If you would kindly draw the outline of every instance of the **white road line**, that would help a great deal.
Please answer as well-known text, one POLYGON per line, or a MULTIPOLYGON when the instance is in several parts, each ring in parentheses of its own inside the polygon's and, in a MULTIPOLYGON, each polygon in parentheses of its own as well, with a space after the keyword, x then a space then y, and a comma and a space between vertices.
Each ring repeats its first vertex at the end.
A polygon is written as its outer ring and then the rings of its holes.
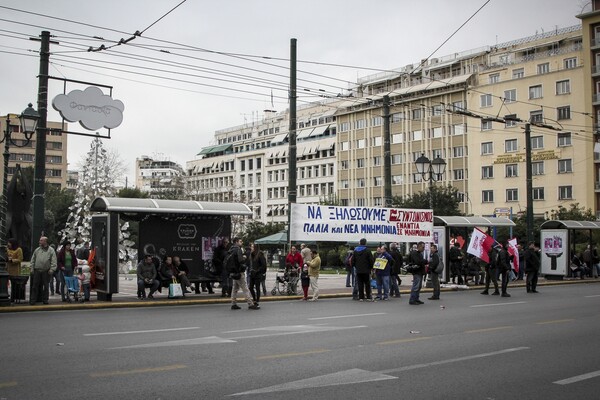
POLYGON ((600 297, 600 295, 587 295, 589 296, 584 296, 585 298, 589 298, 600 297))
POLYGON ((113 332, 95 333, 85 334, 82 336, 96 336, 117 335, 133 334, 144 333, 148 333, 165 332, 174 331, 191 330, 200 329, 200 327, 186 327, 184 328, 173 328, 167 329, 151 330, 129 331, 113 332))
POLYGON ((320 317, 308 318, 308 320, 318 320, 331 319, 350 318, 368 316, 386 315, 388 313, 370 313, 364 314, 344 315, 332 316, 324 317, 320 317))
POLYGON ((470 360, 481 358, 490 357, 498 355, 503 354, 520 351, 529 349, 529 347, 520 347, 516 348, 512 348, 501 350, 495 352, 485 353, 451 359, 436 361, 428 363, 418 364, 397 368, 380 371, 376 371, 381 374, 387 374, 412 370, 417 369, 426 368, 432 366, 442 365, 452 363, 470 360))
POLYGON ((553 382, 553 383, 561 385, 565 385, 593 378, 600 376, 600 371, 596 371, 580 375, 565 379, 553 382))
POLYGON ((528 303, 524 301, 520 301, 518 302, 511 302, 503 303, 483 304, 473 305, 469 306, 472 308, 485 307, 499 306, 512 305, 519 304, 523 304, 528 303))

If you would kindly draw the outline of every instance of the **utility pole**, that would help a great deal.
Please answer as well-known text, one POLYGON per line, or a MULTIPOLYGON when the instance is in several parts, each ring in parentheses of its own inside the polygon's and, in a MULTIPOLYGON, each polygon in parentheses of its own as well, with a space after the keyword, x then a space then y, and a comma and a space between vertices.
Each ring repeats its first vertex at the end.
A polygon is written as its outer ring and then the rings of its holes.
POLYGON ((390 117, 390 99, 388 95, 383 96, 383 147, 384 159, 383 163, 384 171, 384 207, 391 207, 392 203, 392 193, 391 170, 391 148, 390 117))
POLYGON ((526 164, 526 197, 527 195, 526 204, 526 221, 527 239, 528 243, 534 240, 533 233, 533 199, 532 176, 532 161, 531 136, 530 123, 526 123, 525 126, 526 164))
POLYGON ((43 233, 44 216, 45 198, 44 189, 46 169, 45 170, 46 155, 47 115, 48 93, 48 78, 50 50, 50 31, 42 31, 41 36, 40 61, 38 81, 38 99, 37 104, 39 116, 40 116, 36 133, 36 145, 34 171, 33 204, 33 218, 31 244, 31 250, 36 249, 39 239, 43 233))
POLYGON ((292 37, 290 45, 290 78, 289 101, 290 106, 289 113, 289 148, 288 163, 289 167, 288 174, 288 220, 287 239, 289 244, 291 244, 291 239, 290 235, 291 229, 291 224, 292 204, 296 203, 296 187, 297 183, 296 156, 296 102, 297 98, 296 89, 296 67, 297 39, 293 38, 292 37))

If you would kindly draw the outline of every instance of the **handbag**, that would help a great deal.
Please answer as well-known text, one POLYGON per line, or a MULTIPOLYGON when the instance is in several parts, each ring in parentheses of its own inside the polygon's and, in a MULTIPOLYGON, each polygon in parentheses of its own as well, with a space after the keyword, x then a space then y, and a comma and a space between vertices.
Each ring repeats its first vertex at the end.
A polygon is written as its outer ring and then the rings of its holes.
POLYGON ((169 284, 169 292, 168 296, 169 298, 182 297, 183 295, 181 284, 180 285, 174 277, 172 283, 169 284))

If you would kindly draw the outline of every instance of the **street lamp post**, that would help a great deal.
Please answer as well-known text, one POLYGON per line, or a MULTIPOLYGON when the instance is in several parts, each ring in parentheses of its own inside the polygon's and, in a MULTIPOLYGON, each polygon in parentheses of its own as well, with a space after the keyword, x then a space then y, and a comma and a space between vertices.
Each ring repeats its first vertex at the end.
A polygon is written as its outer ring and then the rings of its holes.
POLYGON ((10 115, 6 115, 6 125, 4 133, 0 143, 4 142, 5 146, 3 155, 4 159, 2 201, 0 205, 0 301, 0 306, 6 306, 10 305, 10 300, 8 292, 8 283, 9 275, 7 269, 8 256, 7 245, 7 232, 6 219, 8 207, 7 191, 8 171, 8 165, 10 154, 9 150, 11 144, 20 147, 27 146, 36 130, 37 124, 39 117, 37 111, 32 108, 32 104, 29 104, 27 109, 24 110, 19 117, 20 120, 21 130, 25 137, 25 141, 20 144, 14 142, 11 136, 10 115))
POLYGON ((422 153, 420 157, 415 161, 417 171, 421 176, 424 181, 429 181, 430 185, 429 202, 429 208, 433 209, 433 196, 432 192, 433 182, 439 180, 445 171, 446 165, 446 161, 438 156, 432 161, 431 161, 422 153))

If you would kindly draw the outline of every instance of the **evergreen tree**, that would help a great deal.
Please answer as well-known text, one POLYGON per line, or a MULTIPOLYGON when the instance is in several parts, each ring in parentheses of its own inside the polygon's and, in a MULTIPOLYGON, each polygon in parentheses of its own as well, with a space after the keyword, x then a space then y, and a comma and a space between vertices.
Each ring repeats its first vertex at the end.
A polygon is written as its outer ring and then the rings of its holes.
POLYGON ((74 243, 80 243, 84 241, 89 241, 91 237, 91 214, 90 209, 91 203, 96 197, 103 196, 111 196, 113 192, 113 181, 111 177, 106 151, 100 138, 95 138, 92 142, 80 175, 74 203, 69 209, 70 211, 65 228, 62 233, 62 238, 61 242, 68 240, 74 243))

